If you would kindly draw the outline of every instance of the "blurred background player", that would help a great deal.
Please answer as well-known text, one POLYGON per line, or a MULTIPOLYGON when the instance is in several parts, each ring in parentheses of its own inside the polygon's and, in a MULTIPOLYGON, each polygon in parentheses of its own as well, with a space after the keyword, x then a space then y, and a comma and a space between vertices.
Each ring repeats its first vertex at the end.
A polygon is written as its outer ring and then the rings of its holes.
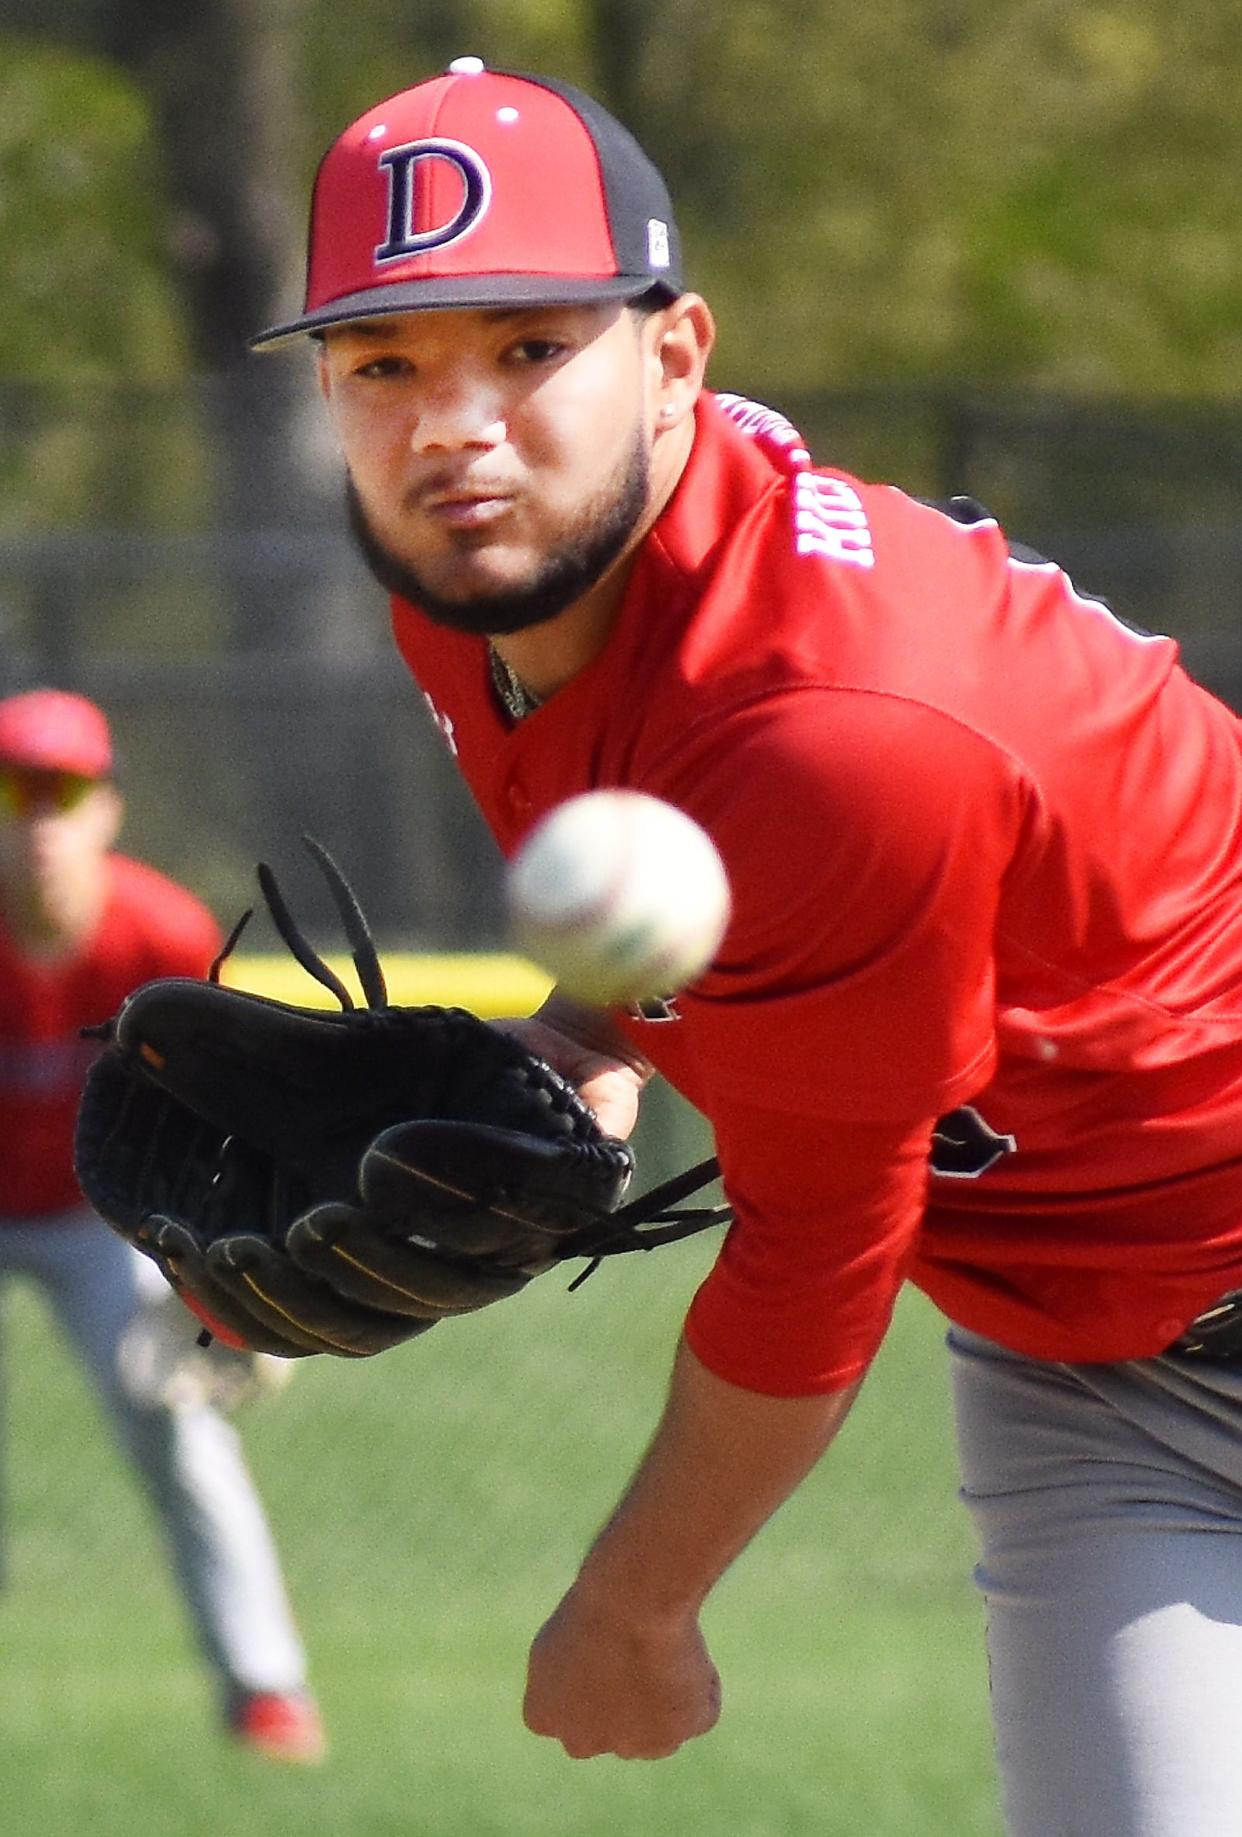
POLYGON ((322 1758, 324 1738, 319 1712, 306 1687, 306 1659, 288 1602, 273 1539, 236 1435, 194 1375, 196 1323, 149 1266, 85 1206, 73 1172, 73 1133, 82 1080, 93 1050, 79 1030, 109 1017, 132 989, 155 976, 204 976, 221 943, 213 917, 194 896, 148 866, 113 851, 123 817, 108 721, 101 709, 81 696, 44 687, 0 700, 0 1270, 0 1284, 15 1276, 39 1285, 114 1422, 163 1523, 177 1581, 205 1656, 218 1681, 226 1727, 246 1746, 274 1758, 307 1763, 322 1758), (167 1352, 180 1336, 186 1355, 181 1367, 167 1352))

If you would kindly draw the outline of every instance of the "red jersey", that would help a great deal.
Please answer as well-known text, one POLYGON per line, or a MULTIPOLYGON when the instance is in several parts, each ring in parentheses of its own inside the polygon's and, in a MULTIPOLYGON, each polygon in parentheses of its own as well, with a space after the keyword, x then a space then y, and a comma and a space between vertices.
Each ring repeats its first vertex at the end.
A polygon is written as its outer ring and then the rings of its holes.
POLYGON ((688 1337, 701 1358, 727 1380, 776 1395, 838 1388, 859 1375, 879 1346, 900 1281, 912 1278, 952 1319, 1035 1357, 1093 1360, 1154 1355, 1227 1286, 1242 1284, 1242 724, 1181 670, 1173 641, 1132 631, 1052 564, 1012 549, 993 518, 964 499, 949 511, 811 464, 789 424, 747 403, 705 397, 688 468, 636 561, 606 648, 547 703, 514 728, 496 706, 483 641, 442 628, 395 600, 394 633, 505 852, 557 801, 595 787, 631 786, 679 804, 711 833, 729 870, 735 914, 714 965, 675 1002, 678 1021, 623 1020, 636 1043, 711 1122, 736 1223, 689 1313, 688 1337))
POLYGON ((24 956, 0 924, 0 1223, 54 1214, 83 1203, 73 1168, 74 1129, 83 1080, 98 1045, 79 1036, 81 1028, 108 1020, 130 992, 149 979, 171 975, 203 977, 221 945, 215 919, 194 896, 146 865, 116 854, 107 858, 108 892, 97 931, 74 956, 46 963, 24 956))

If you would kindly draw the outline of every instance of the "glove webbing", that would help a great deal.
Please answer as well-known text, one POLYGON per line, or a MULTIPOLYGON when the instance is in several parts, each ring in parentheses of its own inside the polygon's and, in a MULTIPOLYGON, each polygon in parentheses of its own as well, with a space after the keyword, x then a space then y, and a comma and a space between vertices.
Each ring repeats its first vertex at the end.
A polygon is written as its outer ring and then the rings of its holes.
MULTIPOLYGON (((303 833, 302 842, 320 866, 345 929, 351 953, 368 1008, 384 1008, 388 1002, 386 983, 379 955, 367 921, 347 879, 328 851, 313 837, 303 833)), ((356 1005, 348 989, 305 939, 282 895, 270 866, 259 863, 256 871, 266 904, 279 935, 300 965, 335 996, 343 1011, 353 1011, 356 1005)), ((253 914, 253 907, 243 912, 211 966, 208 979, 218 983, 224 963, 232 953, 253 914)))

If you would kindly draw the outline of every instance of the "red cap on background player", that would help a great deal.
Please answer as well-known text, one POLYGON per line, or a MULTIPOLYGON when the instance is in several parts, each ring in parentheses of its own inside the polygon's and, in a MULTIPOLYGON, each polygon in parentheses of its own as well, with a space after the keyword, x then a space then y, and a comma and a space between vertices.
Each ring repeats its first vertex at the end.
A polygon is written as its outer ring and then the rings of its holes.
POLYGON ((460 58, 441 76, 405 90, 367 111, 337 139, 320 164, 312 200, 305 307, 301 318, 266 330, 250 342, 257 347, 347 321, 430 309, 631 299, 658 286, 672 298, 682 291, 679 242, 667 191, 659 173, 627 130, 585 93, 546 79, 487 70, 478 58, 460 58))
POLYGON ((108 720, 101 709, 80 694, 50 689, 35 689, 0 700, 0 766, 24 770, 72 773, 83 778, 102 779, 111 776, 115 765, 108 720))

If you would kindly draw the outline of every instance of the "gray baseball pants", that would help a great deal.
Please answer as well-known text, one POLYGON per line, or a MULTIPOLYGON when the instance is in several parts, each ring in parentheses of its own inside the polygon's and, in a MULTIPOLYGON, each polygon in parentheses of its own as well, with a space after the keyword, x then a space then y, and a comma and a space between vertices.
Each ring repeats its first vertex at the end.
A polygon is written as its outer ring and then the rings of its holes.
POLYGON ((226 1700, 244 1691, 293 1691, 305 1683, 306 1660, 291 1614, 270 1529, 233 1429, 215 1410, 200 1404, 172 1407, 135 1401, 120 1380, 117 1350, 139 1307, 142 1258, 86 1209, 45 1220, 0 1223, 0 1281, 15 1275, 37 1283, 92 1381, 147 1488, 167 1536, 175 1574, 203 1652, 217 1674, 226 1700))
POLYGON ((1238 1837, 1242 1830, 1242 1365, 1165 1358, 1109 1365, 1040 1363, 955 1328, 950 1335, 964 1500, 973 1515, 981 1551, 976 1577, 985 1599, 995 1740, 1009 1837, 1238 1837))

